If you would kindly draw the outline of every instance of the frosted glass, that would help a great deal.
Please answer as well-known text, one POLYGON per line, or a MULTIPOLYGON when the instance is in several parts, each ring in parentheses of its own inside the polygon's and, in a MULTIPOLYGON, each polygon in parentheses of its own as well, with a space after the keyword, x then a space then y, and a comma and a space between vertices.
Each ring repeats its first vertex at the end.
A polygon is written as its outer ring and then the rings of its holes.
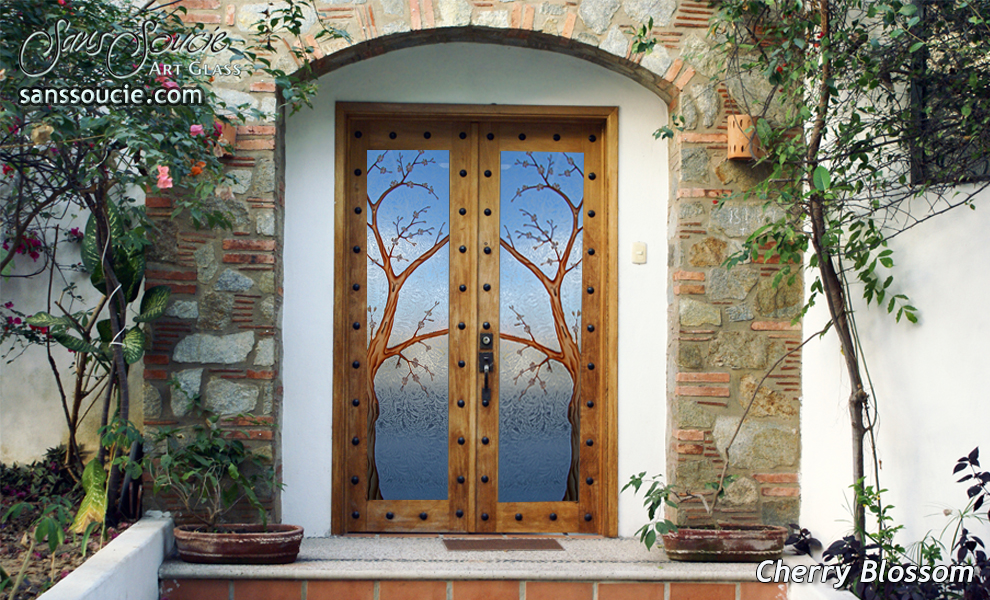
POLYGON ((448 402, 449 160, 448 151, 368 151, 367 157, 368 214, 367 249, 368 260, 367 303, 368 368, 372 383, 373 453, 379 491, 370 486, 370 495, 388 500, 440 500, 448 498, 448 402), (378 415, 374 418, 376 400, 378 415))
POLYGON ((499 502, 515 502, 576 500, 577 448, 572 448, 571 431, 579 425, 568 420, 568 406, 577 402, 576 376, 580 359, 583 202, 583 154, 551 152, 502 152, 500 201, 501 227, 500 273, 499 440, 499 502))

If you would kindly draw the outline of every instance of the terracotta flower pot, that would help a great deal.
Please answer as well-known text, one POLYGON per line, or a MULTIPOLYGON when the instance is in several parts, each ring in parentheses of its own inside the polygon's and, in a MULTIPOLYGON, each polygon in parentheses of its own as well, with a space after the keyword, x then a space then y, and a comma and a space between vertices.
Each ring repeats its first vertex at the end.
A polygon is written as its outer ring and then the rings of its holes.
POLYGON ((765 154, 755 130, 755 121, 752 117, 745 115, 727 115, 727 158, 734 160, 755 160, 764 156, 765 154))
POLYGON ((754 526, 735 525, 724 526, 720 529, 699 529, 681 528, 676 532, 663 535, 664 550, 671 560, 680 561, 709 562, 757 562, 780 557, 788 532, 787 528, 774 526, 754 526))
POLYGON ((274 524, 265 526, 254 524, 232 524, 224 527, 228 530, 223 533, 213 533, 202 531, 201 527, 186 525, 175 527, 174 534, 180 558, 184 561, 192 563, 229 564, 285 564, 295 562, 303 535, 302 526, 274 524))

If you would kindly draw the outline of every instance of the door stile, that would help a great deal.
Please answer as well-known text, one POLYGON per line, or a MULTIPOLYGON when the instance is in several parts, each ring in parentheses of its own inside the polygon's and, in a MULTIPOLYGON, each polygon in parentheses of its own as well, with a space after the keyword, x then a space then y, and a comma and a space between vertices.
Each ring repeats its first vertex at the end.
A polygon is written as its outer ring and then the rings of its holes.
POLYGON ((475 394, 477 341, 478 337, 476 284, 477 256, 476 252, 478 208, 475 199, 477 184, 477 124, 457 123, 453 130, 450 168, 451 174, 450 222, 451 226, 449 298, 450 313, 449 358, 450 385, 449 408, 449 522, 453 531, 470 531, 474 520, 474 464, 476 452, 473 441, 475 426, 475 394), (465 285, 465 292, 460 291, 460 285, 465 285), (459 367, 461 360, 465 366, 459 367))
MULTIPOLYGON (((478 260, 476 294, 478 301, 477 322, 482 331, 493 333, 492 351, 495 357, 499 357, 499 262, 500 184, 499 123, 483 122, 479 126, 478 201, 479 243, 473 248, 478 260), (483 254, 486 246, 492 249, 491 254, 483 254), (485 330, 482 325, 489 322, 490 329, 485 330)), ((477 484, 475 530, 479 532, 497 532, 498 448, 499 420, 498 405, 500 368, 496 358, 495 368, 489 375, 490 401, 483 400, 484 375, 475 362, 475 383, 477 421, 478 425, 475 442, 477 460, 476 486, 477 484)))
POLYGON ((602 188, 606 178, 602 170, 603 162, 604 130, 591 127, 583 139, 585 160, 584 187, 584 218, 582 270, 583 277, 582 302, 582 360, 580 366, 582 394, 576 407, 581 413, 579 447, 580 451, 579 502, 580 532, 595 533, 602 530, 597 521, 603 518, 600 499, 602 486, 602 459, 605 441, 601 435, 605 405, 602 385, 609 367, 602 360, 602 337, 609 332, 603 320, 602 299, 606 294, 603 263, 608 257, 605 246, 604 225, 607 221, 606 207, 602 203, 602 188))
MULTIPOLYGON (((346 406, 346 453, 347 505, 345 517, 348 531, 366 530, 368 519, 367 503, 369 486, 368 404, 366 350, 367 344, 367 285, 366 237, 365 229, 367 202, 367 176, 348 176, 348 191, 345 212, 348 225, 346 239, 342 251, 345 263, 344 293, 347 297, 345 321, 345 343, 338 361, 347 373, 346 406)), ((369 137, 364 135, 367 124, 351 122, 347 132, 349 143, 346 168, 353 173, 356 168, 366 173, 367 144, 369 137)))

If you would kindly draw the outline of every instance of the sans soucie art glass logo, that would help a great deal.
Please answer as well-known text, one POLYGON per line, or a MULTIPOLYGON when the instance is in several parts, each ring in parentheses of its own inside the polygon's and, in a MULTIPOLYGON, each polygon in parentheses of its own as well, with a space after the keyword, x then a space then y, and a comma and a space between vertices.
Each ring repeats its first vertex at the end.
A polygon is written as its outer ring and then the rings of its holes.
MULTIPOLYGON (((108 74, 117 79, 125 79, 145 70, 149 58, 168 52, 194 54, 217 54, 228 49, 231 45, 226 32, 217 29, 213 31, 195 31, 180 35, 159 30, 159 24, 149 20, 142 21, 134 30, 106 32, 96 31, 92 32, 74 31, 67 20, 59 19, 53 29, 34 31, 21 45, 18 58, 21 70, 30 77, 41 77, 51 72, 56 67, 63 56, 69 53, 83 53, 92 57, 103 56, 108 74)), ((241 69, 230 65, 209 65, 196 62, 189 66, 192 75, 238 75, 241 69)))

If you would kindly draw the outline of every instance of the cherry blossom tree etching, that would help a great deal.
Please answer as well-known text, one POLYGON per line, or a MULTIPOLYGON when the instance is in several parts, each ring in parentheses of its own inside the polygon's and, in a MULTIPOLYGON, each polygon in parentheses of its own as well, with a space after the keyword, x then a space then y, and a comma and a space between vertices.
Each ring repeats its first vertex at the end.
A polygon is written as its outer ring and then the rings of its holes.
POLYGON ((505 252, 529 271, 546 293, 553 322, 553 336, 557 344, 557 349, 546 339, 539 339, 522 308, 512 304, 501 308, 512 315, 514 332, 500 331, 500 340, 521 344, 520 355, 525 348, 533 349, 542 355, 542 359, 534 360, 510 375, 515 383, 523 382, 525 386, 520 395, 547 391, 546 373, 551 373, 558 362, 566 370, 573 385, 567 409, 567 418, 570 425, 571 456, 564 501, 578 501, 579 417, 580 309, 568 311, 562 290, 566 276, 581 264, 581 246, 583 197, 573 198, 576 194, 566 192, 560 178, 578 177, 583 181, 583 170, 571 155, 557 153, 541 153, 537 156, 528 151, 525 159, 517 160, 514 164, 533 176, 517 189, 509 203, 522 199, 533 200, 525 207, 518 208, 520 225, 511 228, 504 224, 500 244, 505 252), (562 212, 570 217, 569 222, 557 222, 554 218, 542 217, 536 212, 555 200, 567 208, 562 212), (562 155, 566 164, 557 164, 562 155))
POLYGON ((368 269, 379 268, 387 281, 385 300, 380 312, 369 303, 368 312, 367 391, 370 400, 368 417, 369 499, 383 499, 375 457, 376 425, 381 410, 374 379, 382 367, 387 365, 404 371, 401 386, 415 385, 428 392, 425 379, 433 380, 436 375, 429 365, 407 353, 418 343, 429 349, 429 340, 448 335, 449 328, 431 329, 437 321, 446 322, 446 316, 434 314, 440 305, 439 300, 427 308, 410 336, 398 341, 392 339, 400 297, 403 287, 415 272, 448 244, 449 234, 444 231, 445 223, 428 227, 427 214, 434 209, 431 205, 423 206, 406 215, 395 216, 390 223, 382 223, 379 218, 385 204, 403 190, 421 190, 441 202, 430 183, 415 180, 416 171, 436 162, 421 150, 413 157, 408 153, 384 150, 368 168, 369 176, 373 173, 382 178, 393 177, 377 199, 368 198, 368 269))

